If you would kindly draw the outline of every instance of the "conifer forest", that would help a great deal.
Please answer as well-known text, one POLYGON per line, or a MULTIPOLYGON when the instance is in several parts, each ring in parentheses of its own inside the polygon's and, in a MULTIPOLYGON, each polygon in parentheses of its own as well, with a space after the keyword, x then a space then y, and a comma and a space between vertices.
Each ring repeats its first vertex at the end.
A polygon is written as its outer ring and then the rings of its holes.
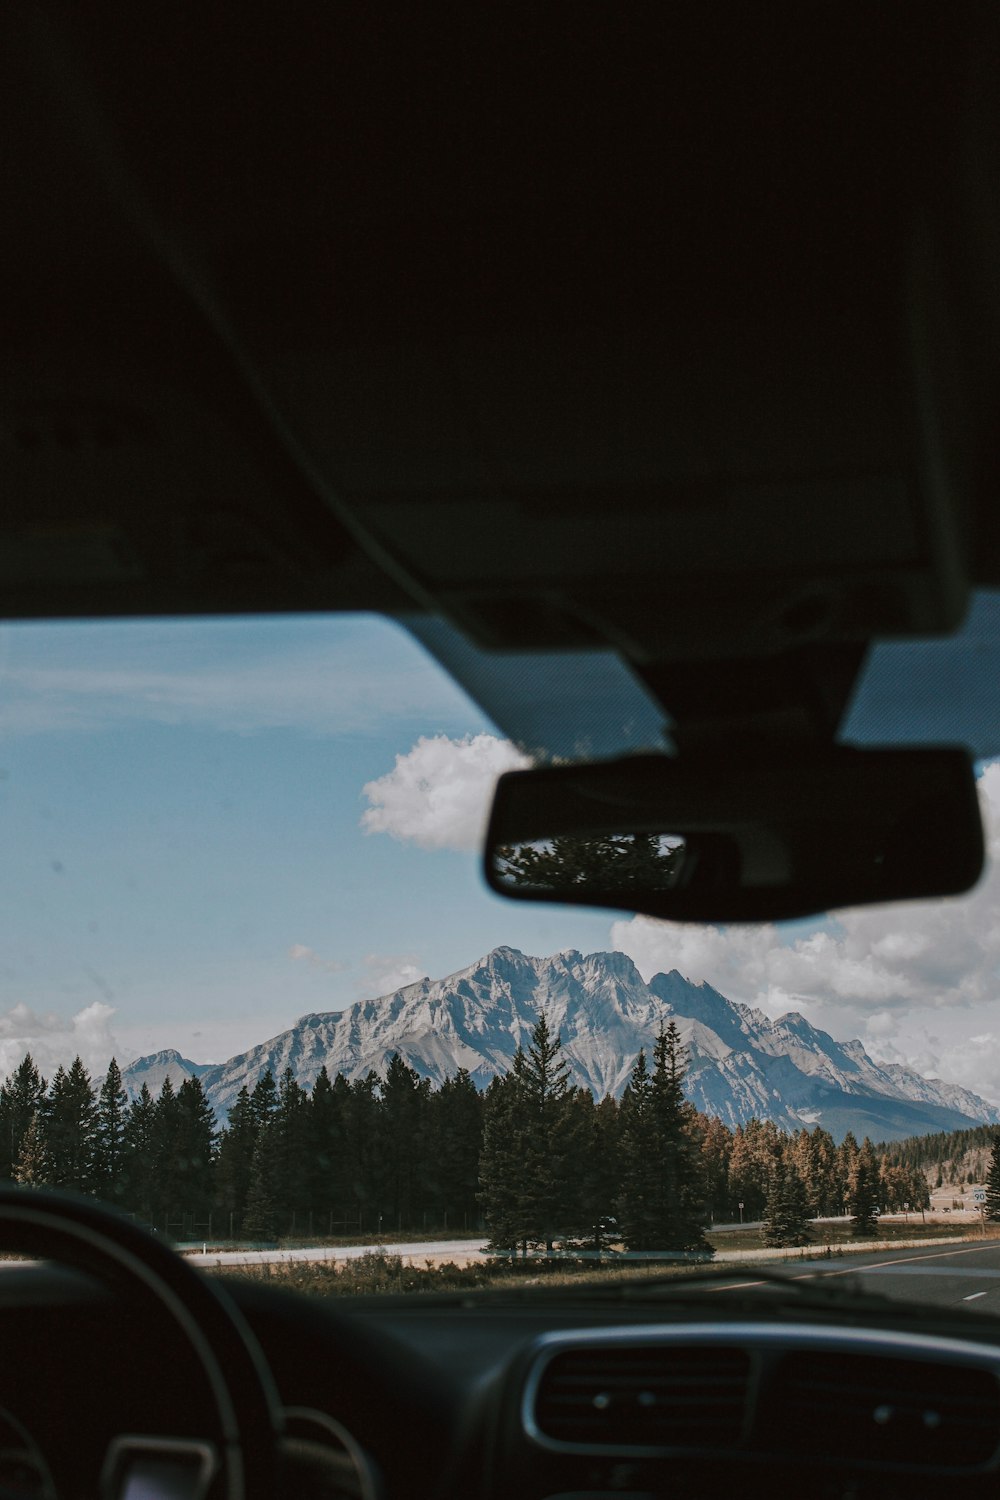
POLYGON ((857 1234, 871 1232, 881 1212, 923 1207, 928 1201, 927 1177, 918 1153, 846 1137, 839 1145, 819 1125, 787 1135, 771 1122, 753 1120, 735 1129, 696 1111, 683 1095, 686 1055, 673 1022, 658 1037, 650 1057, 640 1051, 620 1100, 572 1086, 560 1046, 543 1017, 508 1071, 481 1093, 463 1069, 435 1089, 396 1054, 385 1072, 350 1081, 322 1070, 307 1092, 288 1069, 276 1080, 269 1071, 239 1093, 221 1130, 197 1077, 128 1099, 116 1061, 96 1087, 79 1058, 46 1081, 29 1054, 0 1087, 0 1176, 31 1186, 50 1186, 98 1197, 176 1241, 207 1239, 273 1242, 285 1237, 389 1237, 398 1233, 486 1232, 493 1251, 513 1256, 543 1249, 710 1254, 704 1231, 716 1222, 761 1221, 766 1245, 806 1244, 812 1218, 850 1213, 857 1234))

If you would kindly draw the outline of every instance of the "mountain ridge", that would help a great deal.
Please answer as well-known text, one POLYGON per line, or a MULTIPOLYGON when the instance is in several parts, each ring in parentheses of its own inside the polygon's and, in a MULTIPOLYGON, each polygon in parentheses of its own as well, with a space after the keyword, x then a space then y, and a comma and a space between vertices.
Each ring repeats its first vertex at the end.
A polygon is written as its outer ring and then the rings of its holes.
POLYGON ((691 1058, 684 1090, 698 1108, 734 1126, 754 1117, 772 1119, 787 1131, 820 1123, 839 1139, 848 1129, 884 1140, 985 1122, 1000 1124, 1000 1110, 959 1085, 923 1077, 901 1064, 877 1064, 857 1038, 840 1044, 796 1011, 774 1019, 672 969, 644 981, 627 954, 565 950, 546 958, 534 958, 502 945, 467 967, 437 981, 425 977, 383 996, 361 1000, 338 1011, 307 1013, 285 1031, 220 1064, 197 1064, 169 1048, 133 1062, 122 1073, 129 1093, 169 1074, 175 1086, 186 1076, 198 1075, 221 1122, 244 1084, 251 1087, 268 1067, 277 1076, 289 1066, 302 1086, 310 1088, 322 1066, 351 1080, 384 1070, 394 1052, 435 1084, 464 1066, 480 1088, 511 1066, 517 1047, 526 1045, 541 1013, 561 1037, 572 1080, 599 1096, 622 1093, 640 1046, 649 1052, 662 1025, 675 1019, 691 1058))

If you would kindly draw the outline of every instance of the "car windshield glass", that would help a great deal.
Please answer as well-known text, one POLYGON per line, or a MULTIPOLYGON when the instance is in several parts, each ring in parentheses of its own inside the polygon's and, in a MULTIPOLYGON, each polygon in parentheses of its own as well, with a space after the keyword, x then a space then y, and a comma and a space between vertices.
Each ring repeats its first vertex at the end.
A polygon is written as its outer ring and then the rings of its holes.
MULTIPOLYGON (((861 1270, 879 1291, 1000 1311, 1000 1151, 999 905, 994 862, 969 896, 762 926, 686 926, 618 913, 505 901, 487 889, 479 863, 493 784, 526 759, 403 628, 369 616, 5 625, 0 633, 0 898, 0 1177, 97 1195, 168 1238, 209 1267, 310 1279, 307 1289, 331 1293, 491 1287, 527 1281, 703 1275, 707 1261, 746 1279, 758 1264, 813 1276, 861 1270)), ((986 819, 1000 801, 1000 764, 979 763, 979 788, 986 819)), ((874 687, 855 715, 874 723, 880 698, 874 687)))

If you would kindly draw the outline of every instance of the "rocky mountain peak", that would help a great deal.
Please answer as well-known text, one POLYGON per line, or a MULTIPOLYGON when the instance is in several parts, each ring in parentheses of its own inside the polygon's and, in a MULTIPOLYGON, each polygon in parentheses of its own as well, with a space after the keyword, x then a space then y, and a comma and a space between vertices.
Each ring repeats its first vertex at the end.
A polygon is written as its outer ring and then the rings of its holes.
POLYGON ((671 969, 645 983, 631 958, 621 953, 564 951, 544 959, 502 945, 468 967, 439 980, 426 979, 338 1011, 308 1014, 289 1030, 219 1066, 194 1065, 172 1048, 136 1061, 123 1071, 125 1086, 135 1094, 144 1080, 155 1093, 169 1073, 172 1083, 197 1072, 221 1122, 244 1084, 251 1088, 267 1067, 278 1077, 289 1066, 302 1086, 311 1087, 322 1066, 351 1080, 385 1070, 394 1053, 435 1085, 464 1067, 480 1088, 510 1068, 518 1046, 526 1046, 541 1013, 559 1034, 574 1084, 590 1088, 596 1097, 621 1094, 640 1048, 650 1054, 658 1034, 671 1019, 677 1022, 690 1058, 685 1090, 697 1108, 735 1126, 754 1117, 772 1119, 788 1131, 819 1122, 840 1140, 848 1129, 886 1139, 987 1121, 1000 1124, 1000 1111, 960 1086, 924 1079, 901 1065, 879 1066, 856 1040, 841 1045, 796 1011, 775 1020, 671 969))

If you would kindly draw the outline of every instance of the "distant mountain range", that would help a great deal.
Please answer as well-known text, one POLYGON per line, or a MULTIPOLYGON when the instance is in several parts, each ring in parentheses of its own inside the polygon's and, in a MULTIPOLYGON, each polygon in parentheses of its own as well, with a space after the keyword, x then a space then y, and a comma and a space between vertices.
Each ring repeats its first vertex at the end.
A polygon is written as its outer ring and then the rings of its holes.
POLYGON ((685 1090, 696 1107, 734 1126, 753 1117, 770 1119, 789 1131, 819 1123, 839 1141, 847 1131, 881 1140, 1000 1121, 1000 1110, 961 1086, 925 1078, 901 1065, 875 1063, 858 1040, 839 1044, 795 1011, 775 1020, 673 970, 644 982, 632 961, 621 953, 563 953, 536 959, 502 946, 471 966, 436 982, 427 978, 382 997, 359 1002, 342 1011, 306 1015, 287 1031, 220 1065, 197 1064, 170 1049, 134 1061, 123 1072, 125 1087, 135 1095, 145 1081, 155 1095, 168 1075, 176 1085, 186 1076, 198 1075, 221 1122, 244 1084, 252 1087, 268 1067, 277 1078, 289 1065, 300 1084, 310 1088, 321 1068, 356 1080, 372 1069, 382 1074, 394 1052, 435 1084, 464 1066, 480 1088, 509 1068, 518 1045, 526 1045, 542 1011, 561 1038, 574 1083, 590 1088, 596 1096, 621 1095, 640 1047, 650 1052, 660 1027, 674 1018, 690 1054, 685 1090))

